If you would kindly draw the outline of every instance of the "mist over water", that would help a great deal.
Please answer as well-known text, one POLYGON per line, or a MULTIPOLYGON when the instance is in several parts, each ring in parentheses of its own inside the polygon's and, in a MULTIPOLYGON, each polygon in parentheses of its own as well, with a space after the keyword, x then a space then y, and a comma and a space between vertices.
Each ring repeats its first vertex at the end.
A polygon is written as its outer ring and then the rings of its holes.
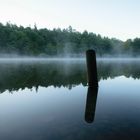
MULTIPOLYGON (((86 58, 86 52, 80 55, 76 54, 72 54, 70 55, 69 53, 51 56, 47 55, 41 56, 42 55, 34 56, 23 55, 15 54, 0 54, 0 61, 40 61, 38 60, 43 61, 47 61, 45 60, 52 61, 64 61, 64 60, 68 61, 79 60, 79 61, 87 59, 86 58)), ((134 60, 138 61, 140 60, 140 56, 135 56, 135 57, 131 55, 106 55, 100 56, 97 54, 96 53, 97 60, 102 61, 102 60, 105 61, 130 61, 134 60)))

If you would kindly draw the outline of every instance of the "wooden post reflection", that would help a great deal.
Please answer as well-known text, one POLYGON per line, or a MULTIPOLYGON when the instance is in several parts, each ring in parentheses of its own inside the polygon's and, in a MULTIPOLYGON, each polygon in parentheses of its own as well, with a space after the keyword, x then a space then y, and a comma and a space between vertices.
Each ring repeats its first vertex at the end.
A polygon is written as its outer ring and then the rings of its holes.
POLYGON ((96 103, 98 91, 98 87, 88 87, 87 98, 86 102, 85 117, 85 121, 88 123, 92 123, 94 120, 96 107, 96 103))

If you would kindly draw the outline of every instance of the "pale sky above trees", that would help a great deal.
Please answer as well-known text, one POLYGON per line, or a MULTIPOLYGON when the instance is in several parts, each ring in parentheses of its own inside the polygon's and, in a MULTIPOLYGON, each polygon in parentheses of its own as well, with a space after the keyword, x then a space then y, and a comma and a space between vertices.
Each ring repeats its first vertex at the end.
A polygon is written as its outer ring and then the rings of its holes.
POLYGON ((26 26, 31 26, 33 27, 36 22, 37 28, 47 28, 51 29, 60 27, 61 28, 66 28, 70 25, 75 29, 81 32, 85 30, 99 34, 103 36, 114 37, 123 40, 130 38, 132 39, 136 37, 140 37, 140 0, 0 0, 0 22, 5 23, 9 21, 14 24, 26 26))

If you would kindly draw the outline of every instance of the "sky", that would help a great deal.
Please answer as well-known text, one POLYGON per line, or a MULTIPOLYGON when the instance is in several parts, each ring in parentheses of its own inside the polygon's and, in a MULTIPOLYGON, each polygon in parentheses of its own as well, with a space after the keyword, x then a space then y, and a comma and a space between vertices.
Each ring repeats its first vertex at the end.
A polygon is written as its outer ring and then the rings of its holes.
POLYGON ((10 23, 20 25, 25 26, 29 26, 33 27, 35 23, 38 28, 46 28, 50 29, 57 28, 66 28, 71 25, 75 30, 82 32, 85 30, 111 38, 116 38, 124 41, 130 38, 133 39, 140 36, 140 0, 0 0, 0 22, 4 24, 7 22, 12 22, 10 23))

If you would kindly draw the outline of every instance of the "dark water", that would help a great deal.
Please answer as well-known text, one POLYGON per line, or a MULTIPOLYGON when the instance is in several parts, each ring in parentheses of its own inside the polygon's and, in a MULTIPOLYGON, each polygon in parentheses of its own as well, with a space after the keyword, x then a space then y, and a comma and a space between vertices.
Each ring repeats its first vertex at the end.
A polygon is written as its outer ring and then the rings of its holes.
POLYGON ((99 88, 97 89, 88 88, 87 85, 85 60, 78 61, 74 60, 70 61, 47 61, 19 61, 18 62, 12 61, 0 61, 0 135, 0 140, 74 140, 88 140, 92 139, 97 140, 135 140, 140 139, 140 65, 140 61, 98 61, 98 72, 99 88))

